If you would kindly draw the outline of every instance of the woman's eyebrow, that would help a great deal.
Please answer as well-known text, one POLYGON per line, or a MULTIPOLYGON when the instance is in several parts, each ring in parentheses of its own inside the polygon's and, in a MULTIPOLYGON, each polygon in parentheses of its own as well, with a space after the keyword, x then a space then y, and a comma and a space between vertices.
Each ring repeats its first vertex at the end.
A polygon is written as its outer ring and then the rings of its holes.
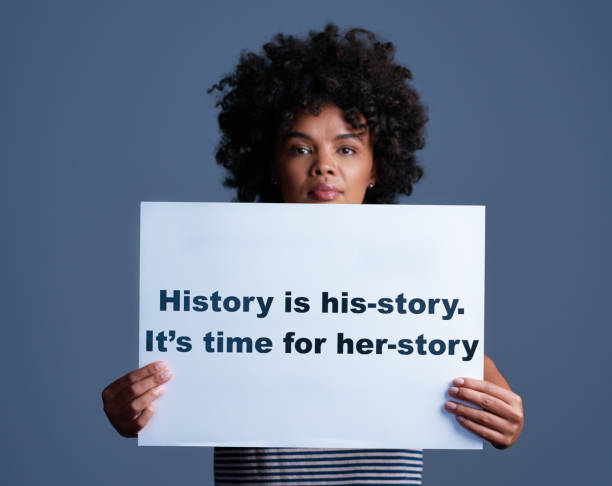
POLYGON ((367 132, 364 130, 358 133, 349 133, 341 134, 335 137, 334 140, 337 140, 349 138, 354 138, 358 140, 362 143, 363 143, 362 136, 367 132))
POLYGON ((292 131, 285 134, 282 139, 283 142, 291 138, 302 138, 312 142, 312 138, 308 135, 304 133, 295 131, 292 131))
MULTIPOLYGON (((292 131, 285 134, 282 141, 285 141, 291 138, 300 138, 313 142, 312 138, 308 135, 302 132, 292 131)), ((363 143, 362 137, 366 132, 366 130, 362 130, 361 132, 355 133, 346 133, 338 135, 333 139, 336 140, 351 138, 354 138, 358 140, 363 143)))

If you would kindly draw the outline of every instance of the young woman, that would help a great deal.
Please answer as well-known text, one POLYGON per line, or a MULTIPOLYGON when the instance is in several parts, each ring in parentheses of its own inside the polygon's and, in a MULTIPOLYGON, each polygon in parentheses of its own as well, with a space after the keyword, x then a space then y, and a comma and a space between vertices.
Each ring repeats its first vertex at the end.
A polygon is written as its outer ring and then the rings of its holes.
MULTIPOLYGON (((364 29, 352 29, 342 34, 332 23, 319 32, 311 31, 305 40, 280 34, 263 46, 263 54, 243 53, 236 70, 210 89, 220 91, 219 125, 223 133, 217 152, 217 162, 230 171, 225 184, 236 189, 238 201, 302 203, 395 203, 398 194, 409 194, 423 173, 414 153, 424 146, 425 110, 410 82, 412 76, 409 69, 393 62, 394 46, 364 29)), ((215 474, 217 483, 298 484, 357 484, 367 482, 382 484, 421 484, 422 452, 411 450, 361 450, 224 448, 215 450, 215 474)), ((456 378, 448 391, 451 396, 474 405, 468 406, 453 400, 446 401, 445 408, 462 426, 501 449, 511 446, 518 438, 524 425, 521 397, 514 393, 491 359, 485 355, 484 380, 465 377, 456 378)), ((153 416, 153 401, 164 392, 164 383, 173 376, 164 363, 156 362, 126 374, 104 389, 102 394, 104 409, 111 423, 121 435, 134 438, 153 416)))

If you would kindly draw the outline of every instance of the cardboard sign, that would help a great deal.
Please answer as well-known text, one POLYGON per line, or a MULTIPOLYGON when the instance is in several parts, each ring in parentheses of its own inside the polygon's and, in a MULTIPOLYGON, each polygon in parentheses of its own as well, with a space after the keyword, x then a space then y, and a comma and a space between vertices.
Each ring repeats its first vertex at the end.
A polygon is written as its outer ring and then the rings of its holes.
POLYGON ((267 447, 392 448, 482 448, 482 440, 464 430, 444 408, 448 388, 455 376, 483 377, 483 356, 485 209, 480 206, 334 205, 300 204, 174 203, 141 203, 140 329, 139 336, 140 366, 163 358, 175 374, 164 395, 155 402, 156 413, 139 436, 139 445, 185 445, 267 447))

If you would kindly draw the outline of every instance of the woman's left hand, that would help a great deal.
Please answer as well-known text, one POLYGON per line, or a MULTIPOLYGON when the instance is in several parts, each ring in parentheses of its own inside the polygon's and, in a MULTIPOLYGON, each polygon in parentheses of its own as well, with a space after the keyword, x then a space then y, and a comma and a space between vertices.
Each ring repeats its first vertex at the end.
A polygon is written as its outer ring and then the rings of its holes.
POLYGON ((449 393, 452 397, 481 407, 477 408, 453 401, 447 401, 445 405, 446 410, 454 414, 458 422, 464 427, 479 436, 491 442, 493 446, 499 449, 504 449, 515 443, 521 433, 524 423, 522 400, 520 396, 508 389, 503 388, 491 382, 472 378, 456 378, 453 382, 453 386, 449 388, 449 393))

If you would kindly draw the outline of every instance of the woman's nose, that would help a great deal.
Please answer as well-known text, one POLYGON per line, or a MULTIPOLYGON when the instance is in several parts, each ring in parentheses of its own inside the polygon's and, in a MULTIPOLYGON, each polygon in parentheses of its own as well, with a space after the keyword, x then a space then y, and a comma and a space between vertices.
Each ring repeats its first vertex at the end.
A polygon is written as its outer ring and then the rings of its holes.
POLYGON ((329 154, 322 152, 318 152, 311 166, 310 171, 312 176, 331 175, 335 175, 337 170, 335 161, 333 157, 329 154))

